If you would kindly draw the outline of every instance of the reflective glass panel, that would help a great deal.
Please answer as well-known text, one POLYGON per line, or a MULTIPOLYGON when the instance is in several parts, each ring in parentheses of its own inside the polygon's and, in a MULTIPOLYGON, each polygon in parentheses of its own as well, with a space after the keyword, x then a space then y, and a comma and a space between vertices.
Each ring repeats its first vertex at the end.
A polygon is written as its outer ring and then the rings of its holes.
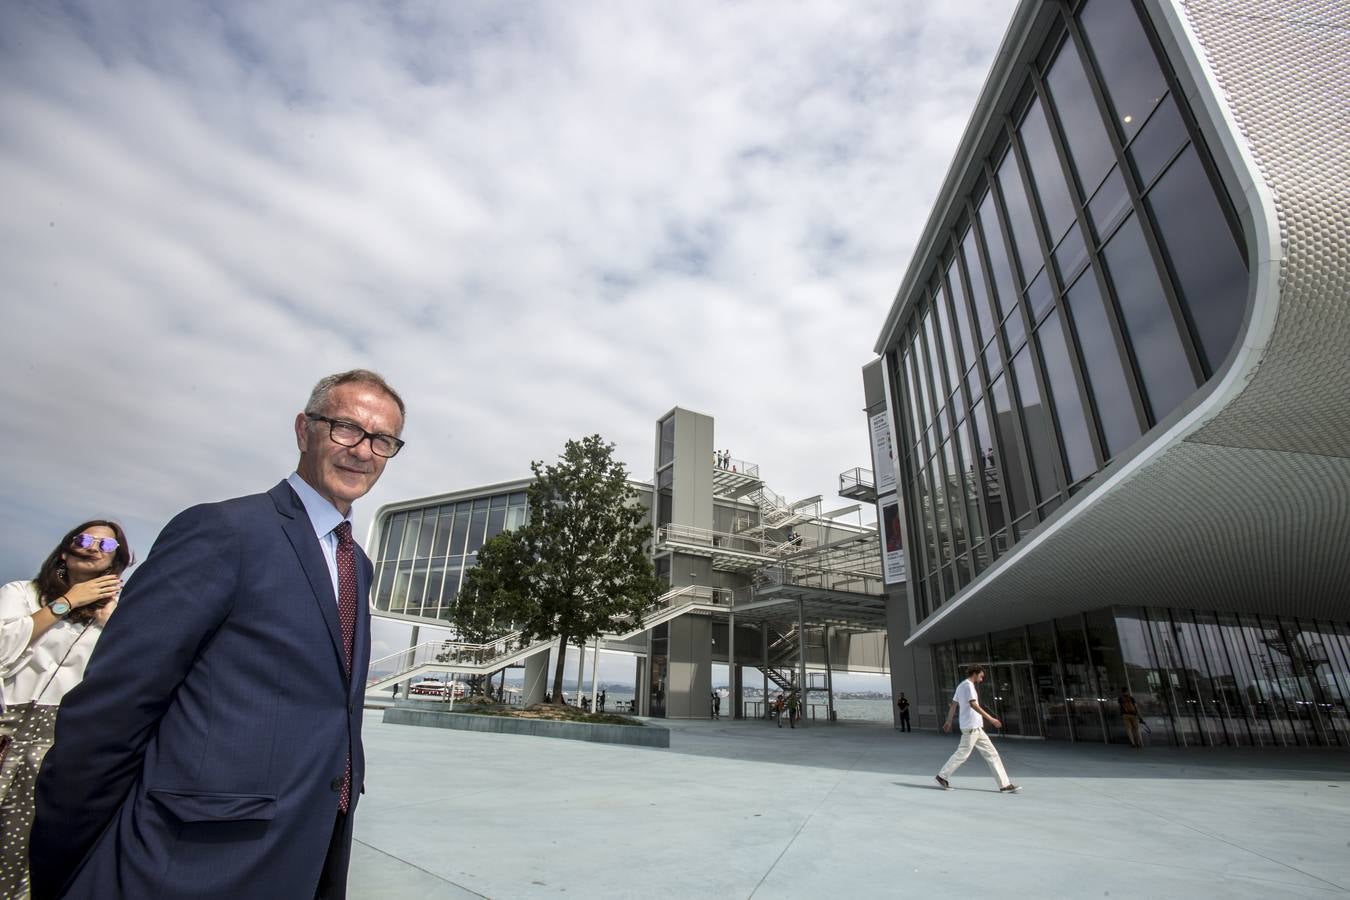
POLYGON ((414 557, 418 542, 419 531, 423 514, 422 510, 409 511, 404 530, 402 543, 398 556, 402 559, 409 559, 414 557))
POLYGON ((1118 0, 1089 0, 1080 11, 1079 19, 1115 114, 1114 120, 1123 140, 1127 142, 1140 128, 1156 103, 1166 92, 1166 84, 1157 59, 1132 4, 1118 0))
POLYGON ((1057 453, 1053 440, 1053 425, 1048 412, 1041 399, 1030 353, 1027 347, 1012 360, 1012 369, 1016 378, 1018 393, 1021 400, 1023 419, 1033 473, 1037 486, 1037 497, 1043 500, 1058 494, 1061 488, 1057 474, 1055 460, 1057 453))
POLYGON ((982 400, 973 405, 970 421, 975 425, 974 439, 976 447, 975 465, 978 475, 982 482, 986 498, 986 518, 994 557, 1001 555, 1007 544, 1006 526, 1012 520, 1007 511, 1003 480, 997 467, 991 427, 988 418, 988 404, 982 400))
POLYGON ((1077 615, 1056 620, 1055 627, 1063 680, 1071 726, 1076 740, 1104 742, 1103 724, 1082 624, 1077 615))
POLYGON ((1028 287, 1026 293, 1027 301, 1031 311, 1033 322, 1039 321, 1045 313, 1053 304, 1054 298, 1049 277, 1045 270, 1042 270, 1028 287))
POLYGON ((1117 630, 1124 668, 1132 694, 1140 711, 1141 719, 1149 727, 1149 733, 1144 736, 1145 743, 1169 744, 1173 741, 1171 692, 1166 672, 1159 664, 1149 627, 1142 609, 1130 607, 1116 609, 1117 630))
MULTIPOLYGON (((993 196, 991 191, 986 196, 979 210, 980 231, 983 237, 991 271, 992 286, 996 294, 996 302, 998 308, 1004 315, 1014 307, 1017 295, 1017 289, 1014 282, 1010 260, 1004 243, 993 196)), ((992 335, 985 334, 986 340, 992 335)))
POLYGON ((1196 385, 1176 323, 1136 218, 1131 216, 1103 249, 1103 256, 1118 299, 1127 334, 1136 359, 1154 421, 1163 419, 1195 390, 1196 385))
POLYGON ((1037 332, 1049 388, 1066 455, 1070 482, 1075 482, 1091 474, 1097 468, 1089 431, 1075 377, 1071 353, 1065 339, 1058 313, 1051 313, 1037 332))
POLYGON ((1097 104, 1087 79, 1079 54, 1072 41, 1065 41, 1046 77, 1046 84, 1063 130, 1063 136, 1085 194, 1090 195, 1115 160, 1097 104))
POLYGON ((1001 464, 999 468, 1004 485, 1011 495, 1007 500, 1007 514, 1013 518, 1032 509, 1034 505, 1031 500, 1032 491, 1023 474, 1021 445, 1017 435, 1016 416, 1008 386, 1004 377, 1000 377, 991 386, 995 424, 1001 447, 997 459, 1001 464))
POLYGON ((1036 192, 1047 229, 1050 244, 1055 245, 1072 224, 1075 216, 1073 206, 1058 155, 1052 142, 1049 127, 1039 99, 1033 101, 1019 130, 1036 192))
POLYGON ((1167 171, 1146 198, 1179 292, 1199 341, 1206 372, 1213 373, 1226 358, 1236 341, 1246 310, 1249 278, 1247 268, 1210 182, 1201 166, 1194 147, 1188 148, 1167 171))
POLYGON ((998 183, 1007 213, 1013 241, 1023 278, 1029 281, 1043 265, 1036 233, 1026 192, 1013 153, 1008 153, 997 171, 998 183))
POLYGON ((1114 168, 1088 204, 1088 212, 1098 244, 1109 237, 1112 231, 1131 209, 1130 201, 1123 176, 1118 168, 1114 168))
POLYGON ((942 352, 946 367, 947 386, 944 392, 950 392, 960 385, 963 370, 957 356, 956 342, 957 338, 944 291, 939 288, 934 297, 934 303, 938 313, 939 337, 942 347, 942 352))
POLYGON ((1131 397, 1124 366, 1117 350, 1103 301, 1094 278, 1089 274, 1078 280, 1065 297, 1072 318, 1084 365, 1084 374, 1095 403, 1108 458, 1114 456, 1138 438, 1141 432, 1131 397))
MULTIPOLYGON (((954 260, 947 270, 947 282, 953 307, 955 322, 960 341, 963 370, 975 364, 976 357, 976 340, 973 334, 971 320, 959 269, 954 260)), ((954 386, 959 379, 953 379, 954 386)))
POLYGON ((1088 263, 1088 253, 1081 227, 1074 226, 1064 237, 1054 251, 1053 256, 1061 284, 1069 284, 1088 263))
POLYGON ((432 558, 443 558, 448 550, 450 535, 453 527, 454 511, 454 505, 450 504, 437 509, 437 522, 434 541, 431 551, 432 558))
POLYGON ((1128 148, 1128 154, 1134 165, 1139 184, 1147 186, 1190 138, 1174 101, 1168 96, 1162 100, 1142 130, 1128 148))
POLYGON ((991 311, 991 296, 980 253, 976 241, 975 232, 973 226, 966 234, 962 243, 962 260, 969 277, 972 293, 971 299, 979 329, 976 339, 977 344, 989 341, 994 335, 994 317, 991 311))

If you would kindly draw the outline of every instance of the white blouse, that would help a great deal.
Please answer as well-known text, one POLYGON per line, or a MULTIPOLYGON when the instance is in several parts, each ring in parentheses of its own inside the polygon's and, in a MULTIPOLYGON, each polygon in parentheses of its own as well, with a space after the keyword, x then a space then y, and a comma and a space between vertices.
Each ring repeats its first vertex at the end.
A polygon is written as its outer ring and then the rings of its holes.
POLYGON ((33 701, 42 705, 59 705, 64 695, 83 679, 85 668, 103 628, 96 623, 84 624, 61 619, 29 646, 33 626, 31 616, 41 607, 36 584, 32 580, 11 582, 0 587, 0 676, 5 706, 12 706, 33 701))

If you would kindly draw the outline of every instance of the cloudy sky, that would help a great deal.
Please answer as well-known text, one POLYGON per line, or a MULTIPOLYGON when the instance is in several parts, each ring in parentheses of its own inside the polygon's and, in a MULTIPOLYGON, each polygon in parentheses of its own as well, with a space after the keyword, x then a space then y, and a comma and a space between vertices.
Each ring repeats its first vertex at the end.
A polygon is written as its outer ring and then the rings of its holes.
POLYGON ((1014 6, 1013 0, 663 3, 237 2, 226 3, 9 0, 0 5, 0 265, 3 281, 0 382, 6 426, 0 578, 30 577, 57 537, 88 515, 120 518, 142 557, 162 524, 184 505, 266 489, 295 465, 291 420, 319 375, 359 365, 381 370, 408 400, 407 447, 357 512, 360 535, 381 502, 524 476, 531 459, 553 459, 566 439, 599 431, 638 477, 650 477, 653 420, 676 404, 716 416, 716 444, 758 464, 771 486, 791 499, 822 493, 833 504, 838 472, 869 463, 859 369, 865 363, 1014 6))

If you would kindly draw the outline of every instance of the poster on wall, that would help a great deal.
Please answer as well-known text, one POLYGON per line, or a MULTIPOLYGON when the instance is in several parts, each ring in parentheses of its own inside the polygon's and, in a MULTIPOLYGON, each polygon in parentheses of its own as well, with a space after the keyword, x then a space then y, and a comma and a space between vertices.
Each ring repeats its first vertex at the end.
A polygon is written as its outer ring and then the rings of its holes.
POLYGON ((873 469, 875 474, 876 490, 879 496, 896 491, 894 444, 889 423, 889 416, 885 411, 872 416, 870 420, 873 458, 873 469))
POLYGON ((893 495, 883 498, 878 502, 883 562, 884 579, 887 584, 903 583, 906 578, 906 565, 902 537, 903 533, 898 496, 893 495))

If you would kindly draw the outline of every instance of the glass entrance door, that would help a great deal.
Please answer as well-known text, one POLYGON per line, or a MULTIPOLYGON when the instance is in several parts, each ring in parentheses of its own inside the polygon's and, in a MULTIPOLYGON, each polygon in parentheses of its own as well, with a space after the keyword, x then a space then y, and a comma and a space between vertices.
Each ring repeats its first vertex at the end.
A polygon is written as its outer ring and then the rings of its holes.
POLYGON ((1040 717, 1037 710, 1030 662, 995 664, 990 669, 989 679, 986 683, 991 689, 992 711, 1003 723, 1002 733, 1007 736, 1032 737, 1038 738, 1043 737, 1040 726, 1040 717))

